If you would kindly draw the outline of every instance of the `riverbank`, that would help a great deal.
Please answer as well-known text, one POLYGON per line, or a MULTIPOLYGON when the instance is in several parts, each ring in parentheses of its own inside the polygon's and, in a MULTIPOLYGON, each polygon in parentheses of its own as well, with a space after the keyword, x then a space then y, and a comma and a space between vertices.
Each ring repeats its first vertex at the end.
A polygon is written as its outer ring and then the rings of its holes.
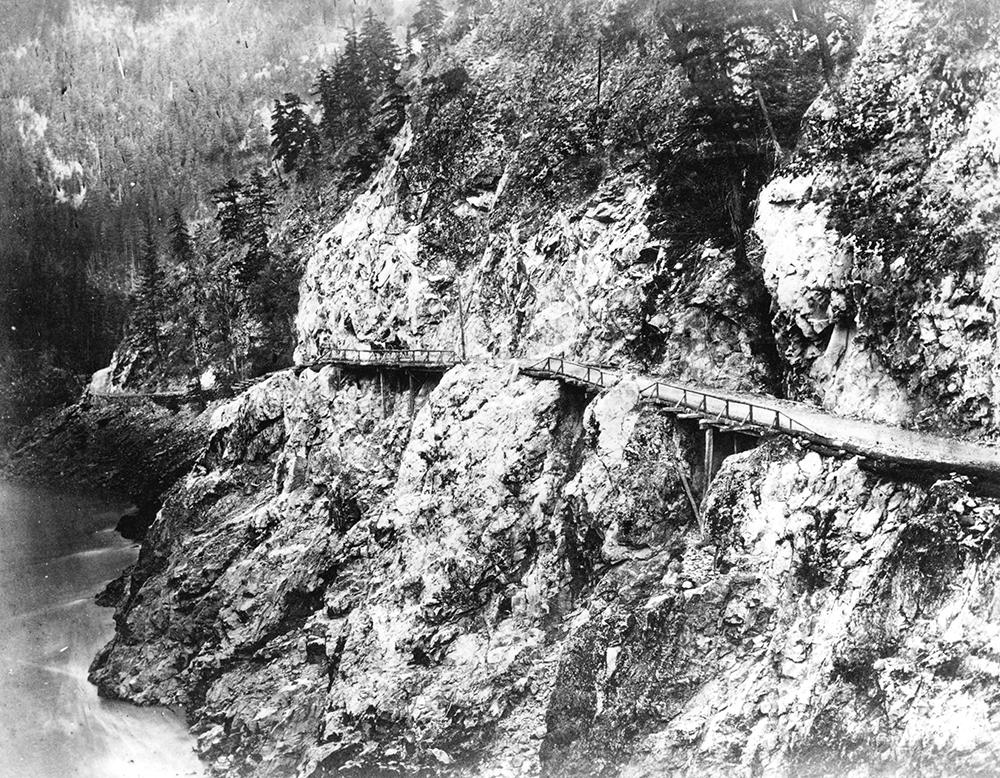
MULTIPOLYGON (((183 406, 173 409, 142 400, 121 403, 86 397, 74 404, 42 415, 11 438, 5 451, 0 451, 0 477, 14 482, 51 485, 60 488, 76 487, 88 490, 100 489, 127 495, 136 504, 139 515, 149 518, 154 515, 169 488, 191 468, 207 444, 210 419, 215 406, 183 406)), ((138 540, 141 533, 129 535, 138 540)))

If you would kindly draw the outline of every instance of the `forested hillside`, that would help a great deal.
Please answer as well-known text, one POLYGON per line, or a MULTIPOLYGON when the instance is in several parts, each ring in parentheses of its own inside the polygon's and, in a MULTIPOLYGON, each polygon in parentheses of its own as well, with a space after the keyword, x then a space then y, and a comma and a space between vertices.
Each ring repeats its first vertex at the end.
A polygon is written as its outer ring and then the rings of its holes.
MULTIPOLYGON (((427 2, 407 6, 328 2, 206 4, 189 1, 126 6, 89 2, 42 5, 34 17, 21 10, 0 66, 3 106, 3 295, 6 385, 34 382, 33 399, 66 384, 64 371, 84 373, 102 366, 125 335, 113 372, 117 383, 183 383, 208 369, 231 380, 288 363, 294 343, 292 323, 301 268, 300 239, 345 207, 376 171, 406 121, 413 132, 403 195, 420 199, 421 251, 452 275, 480 255, 492 233, 514 223, 530 235, 553 204, 581 201, 624 172, 653 187, 647 226, 671 256, 643 291, 649 320, 701 271, 689 253, 706 242, 733 253, 735 273, 748 288, 746 318, 766 383, 780 392, 782 368, 768 331, 769 299, 748 256, 755 194, 795 143, 804 111, 821 88, 851 56, 863 2, 820 4, 740 0, 706 4, 674 2, 427 2), (470 218, 455 202, 496 188, 485 218, 470 218)), ((664 334, 644 324, 629 344, 631 359, 656 359, 664 334)), ((368 338, 392 338, 392 326, 368 338)))
MULTIPOLYGON (((152 245, 167 278, 188 273, 169 252, 172 215, 179 214, 192 234, 215 213, 210 191, 232 178, 270 167, 270 113, 274 98, 289 90, 307 94, 318 67, 331 59, 361 11, 353 4, 313 0, 273 3, 147 2, 62 2, 5 4, 0 76, 0 342, 5 388, 13 381, 39 403, 59 395, 71 373, 88 373, 108 363, 143 284, 152 245)), ((24 393, 16 390, 4 400, 8 413, 15 413, 24 393)))

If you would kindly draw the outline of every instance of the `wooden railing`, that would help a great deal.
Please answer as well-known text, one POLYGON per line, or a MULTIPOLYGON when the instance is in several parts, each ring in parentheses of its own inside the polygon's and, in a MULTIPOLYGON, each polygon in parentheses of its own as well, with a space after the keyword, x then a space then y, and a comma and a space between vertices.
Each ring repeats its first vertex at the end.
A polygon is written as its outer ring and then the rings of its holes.
POLYGON ((338 365, 432 369, 450 368, 462 361, 456 351, 439 349, 401 349, 367 350, 352 348, 334 348, 326 351, 321 359, 311 363, 298 366, 297 369, 317 368, 326 365, 338 365))
POLYGON ((658 402, 669 403, 700 413, 707 417, 714 417, 734 422, 738 425, 763 427, 795 433, 804 433, 810 435, 819 435, 814 430, 781 410, 740 399, 657 380, 639 391, 641 397, 658 402))
MULTIPOLYGON (((648 384, 639 389, 641 399, 671 405, 674 410, 693 414, 709 426, 719 422, 733 431, 764 432, 769 430, 808 438, 813 444, 904 467, 947 466, 949 471, 1000 477, 1000 454, 979 446, 971 455, 930 456, 926 453, 904 453, 888 450, 881 442, 878 429, 849 440, 828 423, 826 433, 817 432, 784 410, 745 396, 733 396, 647 378, 648 384)), ((432 349, 399 349, 371 350, 336 348, 328 351, 320 361, 285 369, 297 372, 325 366, 356 367, 409 371, 412 385, 414 371, 443 372, 465 362, 454 350, 432 349)), ((622 377, 613 369, 571 361, 559 356, 545 358, 520 370, 524 374, 540 378, 553 378, 597 391, 610 388, 622 377)), ((114 401, 125 401, 142 399, 171 404, 221 399, 232 394, 232 389, 201 390, 193 387, 190 391, 156 392, 91 392, 92 396, 114 401)), ((264 379, 267 375, 237 383, 234 389, 264 379)))
POLYGON ((520 371, 529 375, 554 376, 586 385, 596 389, 603 389, 608 387, 618 380, 618 375, 601 367, 569 361, 562 357, 548 357, 520 371))
MULTIPOLYGON (((746 400, 696 389, 659 380, 655 380, 639 390, 640 397, 656 402, 671 404, 678 409, 686 409, 708 419, 713 418, 726 421, 734 425, 777 430, 795 434, 818 435, 814 431, 782 410, 746 400)), ((607 388, 619 379, 619 375, 604 368, 568 360, 563 357, 547 357, 521 371, 526 374, 541 377, 552 377, 588 386, 597 389, 607 388)))

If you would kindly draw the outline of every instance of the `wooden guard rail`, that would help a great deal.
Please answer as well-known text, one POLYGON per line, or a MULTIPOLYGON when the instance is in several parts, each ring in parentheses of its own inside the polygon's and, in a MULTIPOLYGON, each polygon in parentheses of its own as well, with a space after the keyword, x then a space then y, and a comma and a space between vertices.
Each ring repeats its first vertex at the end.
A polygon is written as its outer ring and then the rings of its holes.
MULTIPOLYGON (((673 410, 696 414, 708 427, 717 421, 735 431, 775 431, 807 438, 814 444, 905 468, 945 470, 1000 480, 1000 454, 986 447, 967 444, 961 453, 948 451, 941 455, 939 446, 930 446, 934 452, 930 454, 915 447, 927 442, 913 443, 914 449, 905 453, 887 449, 881 442, 879 428, 848 440, 836 429, 817 432, 782 410, 755 402, 749 397, 734 397, 647 378, 651 382, 639 390, 640 398, 671 405, 673 410)), ((307 369, 328 366, 384 368, 408 370, 412 372, 443 372, 465 361, 454 350, 432 349, 399 349, 371 350, 336 348, 326 353, 321 361, 278 370, 290 370, 298 374, 307 369)), ((548 357, 520 370, 524 374, 545 379, 556 379, 599 391, 610 387, 621 378, 617 372, 596 366, 573 362, 562 357, 548 357)), ((114 401, 125 401, 143 399, 166 403, 202 402, 232 396, 232 390, 265 379, 265 375, 239 382, 231 389, 222 388, 206 391, 194 388, 186 392, 91 392, 92 396, 114 401)), ((954 441, 945 441, 946 447, 956 445, 954 441)))
POLYGON ((525 374, 541 377, 556 377, 595 389, 604 389, 611 385, 618 380, 618 375, 607 371, 600 367, 569 361, 562 357, 548 357, 520 371, 525 374))
POLYGON ((328 365, 340 365, 424 369, 449 369, 462 361, 454 350, 430 349, 402 349, 368 350, 348 348, 335 348, 327 351, 321 360, 311 363, 297 366, 296 371, 328 365))
POLYGON ((640 396, 658 402, 669 403, 701 413, 705 416, 731 421, 741 426, 761 427, 798 434, 819 436, 814 430, 780 410, 743 400, 694 389, 661 381, 655 381, 650 385, 640 389, 640 396))
MULTIPOLYGON (((727 421, 737 426, 772 429, 785 432, 819 437, 816 432, 781 410, 719 394, 698 390, 664 381, 656 380, 639 390, 640 397, 656 402, 671 404, 678 409, 685 409, 699 414, 704 417, 727 421)), ((597 389, 604 389, 619 379, 617 374, 598 367, 570 361, 562 357, 547 357, 521 371, 528 375, 554 377, 597 389)))
MULTIPOLYGON (((346 366, 403 369, 443 372, 462 362, 456 351, 440 349, 399 349, 369 350, 346 348, 336 348, 328 351, 320 361, 296 366, 292 369, 298 374, 307 369, 316 369, 326 366, 346 366)), ((198 400, 213 399, 239 394, 266 377, 269 373, 253 378, 243 379, 235 383, 229 389, 203 390, 196 388, 183 391, 163 392, 90 392, 91 396, 118 402, 141 399, 156 402, 182 402, 198 400)))

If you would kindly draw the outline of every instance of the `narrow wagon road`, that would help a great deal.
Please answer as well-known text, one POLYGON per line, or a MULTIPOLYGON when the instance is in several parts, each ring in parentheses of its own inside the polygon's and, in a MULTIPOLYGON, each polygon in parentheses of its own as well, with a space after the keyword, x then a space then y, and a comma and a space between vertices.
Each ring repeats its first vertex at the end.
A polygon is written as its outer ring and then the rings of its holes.
MULTIPOLYGON (((666 406, 681 415, 734 431, 755 434, 785 434, 803 438, 830 451, 839 451, 907 467, 959 473, 1000 480, 1000 448, 833 415, 817 407, 761 395, 725 391, 697 385, 683 384, 647 376, 637 376, 601 366, 574 362, 561 357, 550 357, 535 361, 518 361, 520 372, 533 378, 557 380, 597 391, 607 389, 627 377, 639 381, 641 399, 666 406)), ((448 350, 406 349, 345 349, 333 349, 320 361, 282 369, 296 372, 330 366, 346 369, 368 369, 440 374, 464 362, 456 352, 448 350)), ((126 401, 137 398, 178 401, 206 396, 196 392, 123 393, 91 393, 112 400, 126 401)), ((267 376, 262 376, 236 384, 237 393, 267 376)))
MULTIPOLYGON (((900 465, 1000 479, 1000 449, 981 444, 833 415, 813 406, 754 394, 722 391, 649 377, 633 376, 640 384, 640 397, 704 419, 722 422, 731 429, 778 432, 804 438, 828 448, 900 465)), ((522 366, 522 372, 535 377, 562 380, 600 390, 610 387, 627 376, 623 373, 553 357, 522 366)))

